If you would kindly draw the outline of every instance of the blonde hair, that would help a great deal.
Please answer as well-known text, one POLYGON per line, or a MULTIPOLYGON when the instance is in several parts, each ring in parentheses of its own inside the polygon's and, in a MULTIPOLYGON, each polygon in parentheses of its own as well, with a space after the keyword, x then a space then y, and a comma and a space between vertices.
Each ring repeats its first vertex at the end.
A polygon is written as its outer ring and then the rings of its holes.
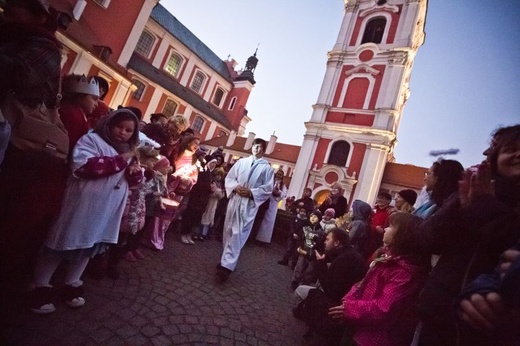
POLYGON ((401 212, 411 213, 416 209, 411 204, 405 201, 399 210, 401 212))
POLYGON ((182 115, 174 115, 168 119, 168 124, 171 124, 175 126, 181 132, 185 130, 189 127, 189 123, 187 119, 182 115))

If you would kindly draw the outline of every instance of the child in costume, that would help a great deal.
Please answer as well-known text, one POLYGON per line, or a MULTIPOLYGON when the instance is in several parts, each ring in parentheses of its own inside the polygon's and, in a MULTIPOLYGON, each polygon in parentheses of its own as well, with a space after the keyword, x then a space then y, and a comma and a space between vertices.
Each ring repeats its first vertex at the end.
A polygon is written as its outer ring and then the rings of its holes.
POLYGON ((336 219, 334 218, 335 212, 336 211, 332 208, 327 208, 324 213, 322 220, 321 219, 320 224, 325 234, 328 234, 331 229, 336 228, 336 219))
POLYGON ((313 285, 316 281, 314 270, 315 250, 319 249, 323 246, 324 232, 321 227, 320 223, 322 216, 320 210, 314 210, 309 217, 309 224, 304 226, 300 232, 299 237, 301 244, 298 248, 297 251, 299 255, 292 279, 291 287, 294 289, 298 286, 304 284, 309 285, 313 285))
POLYGON ((159 155, 157 160, 151 166, 153 170, 153 177, 149 183, 150 192, 146 196, 146 216, 145 225, 140 239, 140 243, 155 250, 162 250, 164 246, 165 233, 169 226, 175 212, 178 206, 178 202, 168 198, 167 180, 172 168, 169 161, 165 156, 159 155))
POLYGON ((81 276, 91 257, 104 252, 109 244, 116 244, 120 225, 128 194, 129 186, 139 183, 143 178, 142 172, 135 158, 134 152, 138 142, 138 119, 130 110, 119 110, 113 112, 99 123, 94 131, 87 134, 80 138, 72 153, 71 174, 68 180, 61 213, 50 230, 37 262, 33 279, 34 290, 29 293, 30 305, 33 312, 41 314, 51 313, 56 310, 52 300, 53 291, 50 282, 55 271, 62 261, 68 262, 63 293, 64 301, 71 307, 81 307, 86 303, 83 296, 81 276))

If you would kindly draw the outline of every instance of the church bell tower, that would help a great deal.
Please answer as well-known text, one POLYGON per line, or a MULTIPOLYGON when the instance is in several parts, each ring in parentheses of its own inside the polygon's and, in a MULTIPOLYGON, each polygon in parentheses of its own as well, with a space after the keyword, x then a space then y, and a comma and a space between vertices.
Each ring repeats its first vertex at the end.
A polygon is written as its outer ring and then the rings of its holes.
POLYGON ((343 185, 348 200, 360 199, 372 203, 377 195, 386 163, 393 160, 393 152, 403 108, 410 93, 409 85, 414 59, 419 47, 423 44, 427 4, 427 0, 345 0, 345 12, 337 41, 328 55, 327 66, 321 89, 310 120, 305 123, 306 131, 291 183, 289 195, 301 196, 304 188, 309 186, 313 191, 313 195, 318 199, 329 192, 331 184, 337 181, 343 185))

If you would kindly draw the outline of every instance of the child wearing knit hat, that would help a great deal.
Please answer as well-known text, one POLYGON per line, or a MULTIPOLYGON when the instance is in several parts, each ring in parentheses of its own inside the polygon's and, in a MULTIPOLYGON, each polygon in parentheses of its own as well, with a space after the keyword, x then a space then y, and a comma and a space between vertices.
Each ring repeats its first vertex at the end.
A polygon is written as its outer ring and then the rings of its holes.
POLYGON ((335 214, 335 209, 333 208, 329 208, 325 210, 322 220, 321 219, 320 224, 325 234, 328 234, 331 229, 336 227, 336 219, 334 218, 335 214))

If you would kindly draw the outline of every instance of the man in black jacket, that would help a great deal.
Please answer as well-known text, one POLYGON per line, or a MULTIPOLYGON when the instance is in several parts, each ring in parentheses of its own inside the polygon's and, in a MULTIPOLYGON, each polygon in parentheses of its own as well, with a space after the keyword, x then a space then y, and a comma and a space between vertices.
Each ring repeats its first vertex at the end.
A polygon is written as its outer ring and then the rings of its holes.
MULTIPOLYGON (((362 279, 366 273, 367 269, 366 262, 358 253, 351 248, 348 235, 344 230, 337 228, 333 228, 327 235, 325 241, 325 250, 324 254, 316 253, 315 272, 318 278, 318 288, 322 290, 331 302, 340 304, 341 300, 354 284, 362 279)), ((295 292, 300 299, 305 299, 309 290, 314 287, 306 286, 299 286, 295 292)))
POLYGON ((304 337, 307 338, 312 336, 313 332, 325 336, 330 344, 334 343, 340 339, 343 331, 342 327, 329 320, 327 309, 335 304, 340 305, 343 297, 355 283, 362 280, 368 269, 365 261, 359 253, 351 248, 348 235, 343 229, 334 228, 326 235, 324 255, 316 252, 315 274, 319 277, 317 287, 301 285, 296 288, 295 293, 300 302, 293 312, 296 317, 305 321, 310 328, 304 337))

